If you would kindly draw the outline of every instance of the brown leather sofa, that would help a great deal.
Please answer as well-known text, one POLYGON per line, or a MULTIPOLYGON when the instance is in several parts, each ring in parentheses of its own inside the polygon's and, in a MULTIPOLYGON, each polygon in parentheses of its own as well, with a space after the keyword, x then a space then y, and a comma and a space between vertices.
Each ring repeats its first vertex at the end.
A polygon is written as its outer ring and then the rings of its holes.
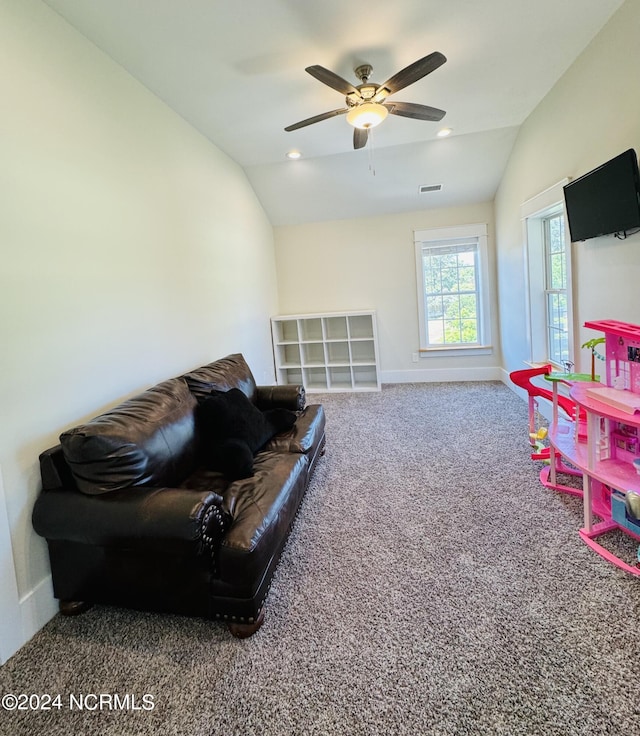
POLYGON ((63 614, 77 613, 96 603, 204 617, 224 621, 235 636, 251 636, 263 623, 265 599, 278 562, 313 471, 325 445, 325 416, 321 405, 305 405, 304 388, 293 386, 258 387, 243 356, 238 353, 157 385, 91 421, 61 435, 61 443, 39 456, 43 488, 35 504, 32 518, 35 531, 48 541, 54 590, 63 614), (233 482, 206 464, 208 448, 203 444, 198 402, 212 391, 226 391, 238 387, 261 411, 281 406, 297 412, 293 428, 275 435, 254 457, 254 475, 233 482))

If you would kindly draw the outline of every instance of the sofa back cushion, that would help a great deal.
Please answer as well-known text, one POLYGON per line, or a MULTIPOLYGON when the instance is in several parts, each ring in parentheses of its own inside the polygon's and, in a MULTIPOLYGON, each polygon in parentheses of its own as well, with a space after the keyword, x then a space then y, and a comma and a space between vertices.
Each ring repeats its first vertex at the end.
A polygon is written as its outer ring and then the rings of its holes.
POLYGON ((242 354, 229 355, 214 362, 194 370, 182 376, 192 392, 198 398, 203 398, 207 396, 213 391, 227 391, 233 388, 240 389, 249 399, 252 403, 256 403, 256 383, 252 373, 242 354))
POLYGON ((183 379, 176 378, 161 383, 84 424, 63 433, 60 440, 65 458, 81 491, 90 494, 98 494, 134 486, 176 486, 193 470, 197 456, 197 441, 195 429, 196 400, 183 379))

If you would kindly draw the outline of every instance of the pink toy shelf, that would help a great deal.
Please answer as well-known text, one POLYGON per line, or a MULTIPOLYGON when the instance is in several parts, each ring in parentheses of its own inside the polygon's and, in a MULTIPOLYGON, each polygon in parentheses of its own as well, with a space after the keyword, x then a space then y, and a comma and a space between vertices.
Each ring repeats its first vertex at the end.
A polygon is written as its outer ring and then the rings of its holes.
POLYGON ((631 501, 640 491, 640 475, 633 464, 636 459, 640 465, 640 326, 611 320, 585 322, 585 327, 605 332, 605 384, 592 382, 578 382, 571 384, 570 397, 586 416, 586 433, 576 431, 577 424, 559 419, 556 413, 549 435, 552 448, 583 473, 584 525, 579 534, 588 546, 614 565, 632 574, 640 576, 640 568, 629 564, 605 548, 596 539, 617 528, 640 542, 640 520, 630 510, 637 507, 631 501))

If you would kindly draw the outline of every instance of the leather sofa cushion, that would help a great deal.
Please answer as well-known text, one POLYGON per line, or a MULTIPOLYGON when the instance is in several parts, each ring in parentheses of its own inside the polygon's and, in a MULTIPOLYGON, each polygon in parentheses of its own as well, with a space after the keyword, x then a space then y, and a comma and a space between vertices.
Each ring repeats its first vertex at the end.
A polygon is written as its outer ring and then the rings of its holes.
POLYGON ((194 370, 182 376, 193 394, 198 398, 203 398, 208 395, 214 390, 219 391, 227 391, 233 388, 239 388, 254 404, 256 400, 256 383, 252 373, 242 354, 237 353, 229 355, 214 362, 194 370))
POLYGON ((256 583, 287 536, 305 491, 309 461, 305 455, 299 454, 261 451, 255 458, 254 476, 230 483, 223 493, 222 509, 231 517, 232 522, 220 545, 218 560, 218 570, 221 580, 236 587, 246 587, 247 592, 256 583))
POLYGON ((197 457, 197 440, 195 430, 195 418, 197 402, 184 380, 177 378, 161 383, 84 424, 63 433, 60 438, 64 455, 79 488, 82 492, 94 495, 135 486, 163 486, 174 487, 193 470, 197 457))

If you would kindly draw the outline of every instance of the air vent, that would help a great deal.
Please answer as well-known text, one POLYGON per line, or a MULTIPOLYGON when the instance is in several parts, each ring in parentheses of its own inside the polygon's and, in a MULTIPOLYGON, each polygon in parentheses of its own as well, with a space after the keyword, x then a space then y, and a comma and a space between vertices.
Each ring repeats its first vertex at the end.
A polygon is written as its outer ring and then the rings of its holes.
POLYGON ((423 185, 419 187, 419 191, 421 194, 424 193, 434 192, 439 191, 443 188, 441 184, 436 184, 434 185, 423 185))

